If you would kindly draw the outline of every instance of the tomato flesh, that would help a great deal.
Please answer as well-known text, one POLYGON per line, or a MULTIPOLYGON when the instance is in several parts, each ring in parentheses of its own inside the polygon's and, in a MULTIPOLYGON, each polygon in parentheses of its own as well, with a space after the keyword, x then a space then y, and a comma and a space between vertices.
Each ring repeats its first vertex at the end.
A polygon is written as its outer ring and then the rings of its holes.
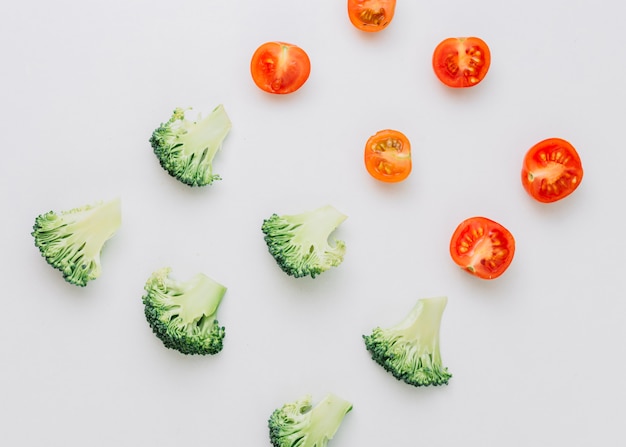
POLYGON ((583 177, 583 170, 581 160, 576 150, 568 141, 558 138, 549 138, 534 145, 526 154, 523 163, 521 176, 524 189, 536 200, 543 203, 550 203, 560 200, 569 195, 579 187, 583 177))
POLYGON ((351 23, 359 30, 367 32, 377 32, 387 27, 392 20, 395 12, 396 0, 348 0, 348 13, 351 23))
POLYGON ((491 55, 489 47, 482 39, 475 37, 462 37, 458 38, 448 38, 439 43, 434 51, 432 63, 435 74, 442 83, 450 87, 457 88, 463 88, 475 86, 484 79, 489 69, 491 60, 491 55))
POLYGON ((258 47, 252 57, 250 67, 253 80, 259 88, 269 93, 278 94, 287 94, 298 90, 307 80, 310 74, 311 67, 310 60, 306 52, 298 46, 283 42, 267 42, 258 47))
POLYGON ((365 146, 364 158, 366 168, 370 175, 378 180, 389 183, 400 182, 408 177, 412 169, 411 148, 408 138, 402 133, 396 130, 387 129, 378 132, 369 138, 365 146))
POLYGON ((473 217, 463 221, 454 232, 450 244, 450 254, 455 263, 469 273, 482 279, 494 279, 502 275, 512 262, 515 250, 515 241, 511 233, 500 224, 484 217, 473 217))

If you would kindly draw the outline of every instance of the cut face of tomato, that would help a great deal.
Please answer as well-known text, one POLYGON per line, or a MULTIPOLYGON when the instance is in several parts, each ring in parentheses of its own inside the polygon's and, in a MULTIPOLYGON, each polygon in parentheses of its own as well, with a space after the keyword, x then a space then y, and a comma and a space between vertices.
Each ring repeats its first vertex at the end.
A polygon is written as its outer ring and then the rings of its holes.
POLYGON ((348 0, 348 13, 351 23, 358 29, 367 32, 377 32, 387 27, 393 18, 395 10, 396 0, 348 0))
POLYGON ((526 153, 523 164, 521 177, 523 186, 530 196, 542 203, 549 203, 557 201, 571 194, 581 183, 583 176, 583 170, 580 158, 574 147, 568 142, 559 138, 550 138, 537 143, 526 153))
POLYGON ((256 85, 261 89, 267 92, 275 94, 286 94, 291 93, 299 89, 307 80, 310 74, 311 66, 309 58, 306 52, 296 45, 282 42, 268 42, 261 45, 254 53, 250 65, 252 78, 256 85))
POLYGON ((364 159, 366 168, 370 175, 376 179, 385 182, 399 182, 407 178, 410 173, 412 168, 411 151, 410 143, 407 137, 402 133, 396 130, 387 129, 378 132, 369 138, 365 147, 364 159))
POLYGON ((453 260, 456 264, 469 273, 482 279, 494 279, 502 275, 512 262, 515 250, 515 241, 511 233, 504 227, 498 223, 484 217, 472 217, 462 222, 455 231, 450 241, 450 253, 453 260))
POLYGON ((442 83, 450 87, 457 88, 462 88, 475 86, 483 80, 489 70, 491 58, 489 47, 482 39, 475 37, 462 37, 460 38, 448 38, 439 43, 434 51, 432 63, 435 74, 442 83))

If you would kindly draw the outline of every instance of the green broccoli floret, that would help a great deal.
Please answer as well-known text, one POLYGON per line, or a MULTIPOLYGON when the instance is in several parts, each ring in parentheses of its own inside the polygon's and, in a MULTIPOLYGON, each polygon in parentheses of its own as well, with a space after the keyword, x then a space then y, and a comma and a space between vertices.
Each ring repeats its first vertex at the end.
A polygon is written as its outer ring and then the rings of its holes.
POLYGON ((210 185, 213 181, 222 179, 219 175, 213 173, 213 160, 230 130, 232 125, 223 105, 218 105, 206 118, 200 115, 190 118, 191 108, 186 109, 176 108, 169 121, 160 125, 153 133, 149 141, 161 165, 169 174, 185 184, 191 186, 201 186, 210 185))
POLYGON ((347 217, 332 206, 327 205, 317 209, 294 215, 280 215, 274 214, 263 222, 262 228, 269 251, 283 271, 296 278, 309 275, 313 278, 332 267, 336 267, 342 263, 346 248, 345 243, 339 240, 335 240, 333 246, 329 242, 329 236, 347 217))
POLYGON ((145 287, 146 294, 142 298, 146 318, 155 335, 160 339, 167 348, 174 349, 184 354, 211 355, 216 354, 222 350, 225 333, 225 328, 219 325, 217 318, 217 312, 227 288, 202 273, 197 274, 185 281, 174 279, 171 275, 171 268, 167 267, 155 271, 146 282, 145 287))
POLYGON ((371 353, 372 359, 398 379, 414 386, 445 385, 452 376, 442 364, 440 352, 440 341, 439 334, 442 315, 447 303, 447 297, 440 297, 419 300, 403 321, 387 329, 375 328, 369 336, 363 336, 367 350, 371 353))
POLYGON ((40 251, 42 255, 51 266, 61 271, 65 280, 72 284, 83 287, 90 281, 100 276, 101 272, 101 252, 106 241, 112 237, 121 224, 121 213, 120 198, 106 202, 98 202, 66 211, 58 212, 50 211, 40 215, 36 218, 32 234, 36 246, 40 251))
POLYGON ((351 403, 331 393, 314 407, 311 403, 311 396, 307 395, 292 403, 288 403, 273 412, 268 422, 270 441, 274 447, 325 447, 335 434, 340 426, 346 414, 353 409, 351 403))

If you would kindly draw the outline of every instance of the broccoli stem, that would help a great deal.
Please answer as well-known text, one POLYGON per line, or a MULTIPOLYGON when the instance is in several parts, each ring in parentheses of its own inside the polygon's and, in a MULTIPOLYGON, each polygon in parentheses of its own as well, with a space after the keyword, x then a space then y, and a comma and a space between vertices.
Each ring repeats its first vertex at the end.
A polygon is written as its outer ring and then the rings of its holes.
POLYGON ((218 308, 226 292, 226 287, 220 284, 204 274, 199 273, 188 281, 184 282, 178 282, 170 287, 173 293, 171 298, 171 302, 178 307, 180 318, 185 325, 190 325, 203 317, 210 317, 216 314, 218 308))
POLYGON ((397 334, 403 334, 406 339, 415 340, 415 344, 418 348, 418 356, 426 365, 441 364, 441 358, 439 342, 440 338, 440 325, 443 313, 447 304, 447 297, 420 299, 406 317, 397 325, 392 330, 397 334))
POLYGON ((195 154, 202 157, 202 159, 211 162, 219 149, 223 140, 225 139, 230 130, 232 125, 223 105, 219 104, 207 117, 201 117, 194 131, 185 135, 186 143, 182 148, 188 155, 195 154))
POLYGON ((121 214, 120 210, 121 202, 118 197, 94 209, 90 209, 80 212, 86 215, 84 219, 81 217, 75 220, 80 223, 68 225, 72 230, 71 240, 75 243, 80 243, 80 241, 87 241, 84 247, 84 252, 82 257, 88 259, 99 259, 101 250, 106 241, 110 238, 121 225, 121 214))
POLYGON ((349 402, 341 398, 334 394, 330 393, 312 409, 311 420, 312 434, 307 439, 313 440, 318 439, 332 439, 339 428, 342 420, 347 413, 352 410, 353 405, 349 402))

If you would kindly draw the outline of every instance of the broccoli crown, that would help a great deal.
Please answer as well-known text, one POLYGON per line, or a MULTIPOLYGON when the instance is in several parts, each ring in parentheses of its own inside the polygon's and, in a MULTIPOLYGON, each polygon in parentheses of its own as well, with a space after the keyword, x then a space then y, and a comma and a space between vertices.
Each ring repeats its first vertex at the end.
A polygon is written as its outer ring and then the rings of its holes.
POLYGON ((273 412, 268 422, 270 441, 274 447, 325 447, 335 434, 340 426, 346 414, 352 410, 352 403, 330 393, 313 408, 311 401, 311 395, 306 395, 294 402, 286 404, 273 412))
POLYGON ((283 271, 294 277, 303 277, 309 275, 313 278, 332 267, 338 266, 343 260, 346 248, 344 241, 337 240, 331 245, 328 240, 330 235, 347 217, 332 206, 327 205, 316 209, 294 215, 280 215, 274 214, 263 222, 262 228, 269 251, 283 271))
POLYGON ((198 115, 192 119, 188 118, 190 109, 176 108, 171 117, 166 123, 162 123, 153 133, 149 141, 161 165, 169 174, 185 184, 191 186, 201 186, 210 185, 213 181, 222 179, 219 175, 213 173, 213 160, 230 130, 232 125, 223 105, 218 105, 210 114, 205 117, 198 115))
POLYGON ((447 303, 447 297, 420 299, 410 312, 399 324, 385 329, 375 328, 369 336, 363 336, 367 350, 371 353, 372 359, 398 379, 414 386, 445 385, 452 376, 442 364, 440 353, 440 345, 439 334, 441 318, 447 303))
POLYGON ((101 264, 100 255, 106 241, 112 237, 121 224, 121 213, 120 198, 105 202, 100 202, 60 212, 49 211, 36 217, 32 234, 36 246, 49 264, 62 272, 64 279, 69 283, 83 287, 90 281, 100 276, 101 272, 101 264))
POLYGON ((146 292, 142 298, 146 318, 155 335, 160 339, 167 348, 174 349, 184 354, 211 355, 216 354, 222 350, 225 333, 225 328, 220 326, 216 317, 219 306, 227 288, 200 272, 186 281, 176 280, 171 275, 171 268, 167 267, 158 270, 151 275, 145 285, 146 292))

